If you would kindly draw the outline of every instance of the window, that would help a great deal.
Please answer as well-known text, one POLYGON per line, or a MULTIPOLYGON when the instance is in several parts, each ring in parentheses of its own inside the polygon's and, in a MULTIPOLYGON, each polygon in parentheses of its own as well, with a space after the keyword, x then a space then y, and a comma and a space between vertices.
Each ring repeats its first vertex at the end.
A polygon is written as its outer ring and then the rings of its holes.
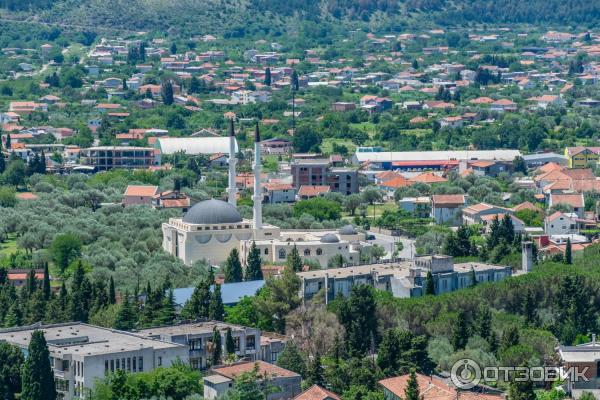
POLYGON ((138 357, 138 368, 139 372, 143 372, 143 357, 139 356, 141 357, 138 357))
POLYGON ((105 375, 107 375, 109 370, 109 361, 107 360, 105 360, 105 372, 104 370, 105 375))
POLYGON ((133 357, 132 360, 133 368, 133 372, 137 372, 137 366, 136 362, 137 358, 135 357, 133 357))
POLYGON ((240 338, 238 337, 234 337, 234 348, 236 352, 239 351, 240 351, 240 338))
POLYGON ((110 360, 110 368, 111 372, 114 372, 115 368, 114 367, 114 360, 110 360))
POLYGON ((131 359, 129 356, 127 359, 127 371, 130 372, 131 370, 131 359))
POLYGON ((318 256, 322 255, 322 249, 320 248, 319 247, 316 251, 316 253, 318 256))
POLYGON ((310 249, 305 249, 304 252, 304 256, 310 256, 311 254, 311 253, 310 249))
POLYGON ((121 369, 120 366, 120 359, 116 359, 116 368, 117 370, 121 369))
POLYGON ((246 349, 249 350, 255 350, 256 339, 255 336, 251 335, 246 337, 246 349))
POLYGON ((267 248, 264 249, 264 254, 267 255, 269 254, 269 249, 267 248))
POLYGON ((202 339, 200 338, 196 339, 193 339, 189 341, 190 350, 201 350, 202 348, 202 339))
POLYGON ((159 367, 162 366, 162 358, 160 355, 158 358, 158 363, 157 363, 159 367))
POLYGON ((285 259, 286 257, 286 253, 285 249, 280 249, 279 252, 279 259, 285 259))

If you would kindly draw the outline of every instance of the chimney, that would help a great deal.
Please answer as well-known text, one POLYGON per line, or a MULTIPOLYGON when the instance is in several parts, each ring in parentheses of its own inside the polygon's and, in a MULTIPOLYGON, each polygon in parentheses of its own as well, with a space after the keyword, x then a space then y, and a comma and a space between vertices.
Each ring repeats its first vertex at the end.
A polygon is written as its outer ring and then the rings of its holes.
POLYGON ((229 132, 229 166, 228 189, 228 201, 231 205, 236 206, 236 196, 237 192, 236 183, 236 163, 237 163, 235 147, 235 140, 234 123, 233 119, 230 119, 229 132))
POLYGON ((253 171, 254 169, 254 193, 252 197, 253 201, 253 226, 255 231, 262 228, 262 199, 261 176, 261 154, 260 135, 258 122, 257 120, 255 129, 254 158, 253 171))
POLYGON ((531 272, 533 265, 533 242, 529 241, 523 241, 522 244, 522 270, 524 273, 531 272))

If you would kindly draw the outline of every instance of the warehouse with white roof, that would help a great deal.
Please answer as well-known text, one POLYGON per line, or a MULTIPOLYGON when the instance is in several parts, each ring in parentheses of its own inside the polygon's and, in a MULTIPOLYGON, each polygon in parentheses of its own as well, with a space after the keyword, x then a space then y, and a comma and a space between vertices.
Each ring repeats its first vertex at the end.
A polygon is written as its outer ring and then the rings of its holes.
MULTIPOLYGON (((161 155, 171 155, 181 151, 188 155, 202 155, 200 154, 210 155, 218 153, 229 154, 229 137, 224 137, 161 137, 156 140, 155 147, 160 150, 161 155)), ((239 151, 237 141, 234 137, 235 145, 235 152, 239 151)))

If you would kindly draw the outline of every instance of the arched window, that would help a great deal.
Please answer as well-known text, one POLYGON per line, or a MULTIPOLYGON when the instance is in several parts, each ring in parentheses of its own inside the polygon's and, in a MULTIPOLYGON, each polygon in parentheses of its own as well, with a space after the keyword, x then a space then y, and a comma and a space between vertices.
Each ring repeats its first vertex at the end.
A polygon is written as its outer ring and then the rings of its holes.
POLYGON ((305 249, 304 252, 304 256, 310 256, 311 254, 311 253, 310 249, 305 249))
POLYGON ((316 253, 318 256, 322 255, 322 249, 320 248, 319 247, 316 251, 316 253))
POLYGON ((285 259, 286 257, 286 253, 285 249, 280 249, 279 252, 279 259, 285 259))

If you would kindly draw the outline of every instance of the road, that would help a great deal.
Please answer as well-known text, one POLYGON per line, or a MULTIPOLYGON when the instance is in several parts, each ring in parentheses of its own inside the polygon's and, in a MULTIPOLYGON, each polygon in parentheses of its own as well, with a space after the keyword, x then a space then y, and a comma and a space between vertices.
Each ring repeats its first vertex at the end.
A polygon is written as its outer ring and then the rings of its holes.
POLYGON ((403 243, 403 250, 399 252, 398 256, 399 258, 410 259, 414 256, 415 252, 414 246, 415 240, 404 237, 393 236, 387 235, 380 233, 369 231, 368 234, 375 236, 375 239, 367 242, 383 246, 386 251, 386 255, 383 259, 390 259, 391 255, 395 248, 395 244, 399 241, 403 243))

